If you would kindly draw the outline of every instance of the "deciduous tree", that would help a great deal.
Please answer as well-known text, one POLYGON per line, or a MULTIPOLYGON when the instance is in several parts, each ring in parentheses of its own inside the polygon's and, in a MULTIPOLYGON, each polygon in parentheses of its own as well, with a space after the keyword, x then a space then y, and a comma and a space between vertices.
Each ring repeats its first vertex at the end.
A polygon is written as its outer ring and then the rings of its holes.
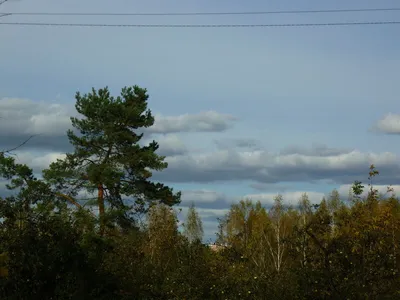
POLYGON ((192 204, 189 208, 186 219, 184 223, 184 234, 188 239, 189 242, 192 243, 196 241, 201 242, 203 237, 203 228, 201 219, 199 216, 193 203, 192 204))

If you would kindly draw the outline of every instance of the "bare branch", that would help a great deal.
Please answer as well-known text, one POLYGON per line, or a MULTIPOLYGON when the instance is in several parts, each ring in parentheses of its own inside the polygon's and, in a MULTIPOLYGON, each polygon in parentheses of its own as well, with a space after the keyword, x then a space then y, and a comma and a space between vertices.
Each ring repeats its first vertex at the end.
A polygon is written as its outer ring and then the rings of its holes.
POLYGON ((65 199, 72 204, 79 208, 82 208, 82 206, 71 197, 67 195, 60 193, 56 193, 56 195, 65 199))
MULTIPOLYGON (((0 13, 0 18, 3 17, 11 15, 11 13, 0 13)), ((0 5, 1 5, 7 2, 9 0, 0 0, 0 5)))
MULTIPOLYGON (((60 193, 56 193, 56 196, 61 197, 65 199, 70 203, 74 205, 76 207, 80 209, 83 209, 83 206, 76 201, 70 196, 65 194, 60 193)), ((94 216, 96 216, 93 212, 89 212, 94 216)))
POLYGON ((0 152, 0 154, 4 154, 6 153, 10 154, 11 152, 16 150, 23 146, 30 140, 37 135, 31 135, 30 137, 23 142, 17 146, 13 148, 3 151, 0 152))

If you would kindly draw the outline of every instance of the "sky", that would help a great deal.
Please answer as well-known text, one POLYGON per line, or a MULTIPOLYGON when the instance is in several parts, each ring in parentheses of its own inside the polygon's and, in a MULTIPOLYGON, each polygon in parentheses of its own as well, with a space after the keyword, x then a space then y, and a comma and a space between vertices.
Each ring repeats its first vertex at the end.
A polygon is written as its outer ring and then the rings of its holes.
MULTIPOLYGON (((206 241, 214 239, 217 228, 217 219, 227 212, 231 204, 245 198, 259 200, 268 207, 279 192, 288 204, 296 204, 302 193, 307 192, 311 201, 317 203, 335 188, 346 198, 350 185, 356 180, 366 182, 369 166, 373 163, 381 173, 375 182, 380 191, 390 184, 400 191, 399 135, 400 131, 399 85, 400 71, 400 25, 320 27, 182 28, 65 27, 15 26, 0 24, 0 149, 12 148, 32 134, 39 134, 16 152, 16 161, 28 164, 38 174, 53 161, 71 150, 64 132, 71 127, 69 117, 74 114, 75 92, 85 93, 108 86, 113 95, 118 95, 122 87, 136 85, 146 88, 150 96, 149 107, 155 116, 155 124, 144 137, 145 141, 157 140, 160 145, 159 153, 167 156, 168 169, 154 175, 154 179, 166 183, 183 194, 179 218, 183 221, 188 206, 194 202, 203 220, 206 241)), ((376 8, 400 7, 397 0, 310 1, 171 0, 121 1, 90 0, 84 1, 10 0, 0 6, 0 12, 78 12, 82 13, 223 12, 376 8)), ((259 24, 400 21, 400 11, 367 13, 183 16, 45 16, 13 15, 0 18, 0 22, 88 23, 121 24, 259 24)), ((0 193, 4 193, 4 181, 0 186, 0 193)))

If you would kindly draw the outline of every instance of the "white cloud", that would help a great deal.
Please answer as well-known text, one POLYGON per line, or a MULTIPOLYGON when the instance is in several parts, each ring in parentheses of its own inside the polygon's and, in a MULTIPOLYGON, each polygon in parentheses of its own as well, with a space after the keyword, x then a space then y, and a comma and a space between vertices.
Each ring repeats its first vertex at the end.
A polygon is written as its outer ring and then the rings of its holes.
POLYGON ((214 140, 214 142, 218 148, 224 150, 234 148, 243 148, 247 149, 258 150, 262 147, 259 141, 255 139, 249 138, 221 138, 223 139, 214 140))
POLYGON ((293 145, 283 148, 280 152, 280 154, 283 155, 298 154, 308 156, 334 156, 343 154, 347 154, 353 151, 346 149, 336 148, 332 148, 322 144, 313 144, 312 146, 308 148, 296 146, 297 145, 293 145))
POLYGON ((195 191, 183 191, 182 194, 182 202, 189 202, 194 201, 198 202, 207 203, 214 202, 220 199, 222 195, 214 191, 208 190, 197 190, 195 191))
POLYGON ((29 134, 34 134, 55 135, 65 133, 66 129, 70 126, 71 122, 70 121, 70 116, 64 111, 60 105, 51 105, 47 113, 40 113, 32 115, 30 119, 32 126, 31 128, 27 128, 26 133, 29 134), (53 125, 57 124, 57 126, 53 125))
POLYGON ((374 129, 378 131, 390 134, 400 134, 400 115, 398 114, 394 114, 390 113, 377 122, 374 129))
MULTIPOLYGON (((159 133, 155 138, 160 144, 159 154, 167 156, 168 168, 160 173, 154 172, 155 179, 165 182, 184 182, 249 181, 256 184, 267 184, 283 182, 327 180, 333 183, 343 184, 367 178, 369 164, 375 164, 381 174, 377 179, 377 183, 396 183, 400 178, 400 167, 398 158, 394 153, 386 152, 377 153, 329 147, 325 145, 313 145, 308 148, 293 146, 287 147, 277 152, 272 152, 256 147, 257 141, 252 139, 222 139, 215 142, 222 148, 214 151, 200 153, 193 151, 186 146, 177 134, 164 134, 169 132, 222 131, 230 127, 236 118, 230 115, 210 111, 197 114, 188 114, 177 116, 157 116, 155 126, 149 129, 153 135, 159 133)), ((40 133, 41 135, 30 140, 19 153, 22 160, 37 171, 47 168, 52 161, 69 151, 65 132, 70 125, 69 115, 73 112, 69 107, 54 103, 36 102, 28 99, 4 98, 0 101, 0 149, 6 149, 19 144, 30 134, 40 133), (41 144, 40 154, 29 153, 30 148, 41 144)), ((212 203, 218 207, 225 205, 226 199, 209 191, 193 191, 182 198, 184 204, 193 201, 200 203, 212 203)), ((396 126, 400 123, 400 116, 388 115, 381 121, 380 128, 395 131, 396 126)))
MULTIPOLYGON (((248 181, 252 184, 258 184, 256 189, 274 191, 277 183, 281 184, 278 190, 282 192, 288 191, 284 186, 289 182, 313 182, 322 180, 332 183, 345 184, 364 179, 368 176, 368 167, 373 163, 381 173, 376 179, 376 184, 394 184, 400 181, 400 167, 398 158, 395 154, 387 152, 377 153, 365 153, 358 151, 336 155, 322 156, 295 154, 284 155, 265 151, 244 151, 224 150, 206 153, 196 153, 188 152, 185 146, 177 136, 166 136, 161 141, 160 145, 164 147, 160 154, 168 153, 174 156, 167 156, 168 168, 160 172, 154 172, 154 179, 164 182, 193 182, 204 183, 222 181, 248 181)), ((16 152, 21 162, 26 163, 36 171, 40 171, 57 158, 65 157, 65 152, 57 151, 30 152, 24 148, 16 152)), ((207 190, 189 191, 183 198, 183 203, 211 201, 224 203, 226 201, 221 194, 216 194, 207 190)))
MULTIPOLYGON (((71 127, 70 116, 77 113, 73 109, 73 107, 59 104, 40 101, 34 101, 29 99, 13 98, 2 98, 0 101, 0 134, 31 134, 56 135, 65 134, 66 130, 71 127)), ((224 131, 231 127, 237 118, 228 114, 223 114, 213 111, 207 111, 194 114, 186 114, 175 116, 171 116, 155 115, 155 124, 144 131, 151 133, 167 133, 190 132, 219 132, 224 131)))
POLYGON ((35 168, 48 167, 50 164, 58 159, 62 159, 65 158, 66 155, 63 153, 48 153, 43 156, 39 156, 34 158, 30 163, 28 162, 27 162, 31 167, 35 168))
POLYGON ((229 204, 229 200, 234 200, 227 196, 222 193, 219 193, 215 191, 203 189, 201 190, 186 190, 182 191, 181 204, 183 206, 189 206, 193 203, 196 207, 201 208, 208 208, 217 209, 226 208, 229 204))
MULTIPOLYGON (((78 116, 72 105, 64 105, 53 102, 34 101, 29 99, 13 98, 2 98, 0 101, 0 150, 13 148, 29 138, 32 135, 36 135, 23 148, 39 148, 48 151, 68 151, 71 147, 66 136, 66 131, 72 127, 70 116, 78 116)), ((166 133, 193 132, 219 132, 224 131, 231 127, 236 118, 227 114, 223 114, 213 111, 207 111, 196 114, 187 114, 175 116, 167 116, 155 115, 155 123, 152 127, 143 129, 143 131, 149 134, 158 134, 156 139, 160 145, 159 154, 169 156, 186 154, 187 148, 177 135, 166 133)))
POLYGON ((286 154, 274 153, 263 150, 255 151, 238 151, 234 150, 222 150, 200 154, 194 153, 166 158, 169 164, 168 170, 156 174, 157 178, 171 182, 210 182, 232 180, 251 180, 263 183, 277 183, 283 181, 303 181, 326 180, 342 183, 352 182, 366 177, 370 164, 376 165, 381 174, 377 180, 385 179, 398 180, 400 168, 398 158, 395 154, 388 152, 379 153, 354 151, 343 153, 335 153, 322 156, 317 153, 303 154, 286 154))
MULTIPOLYGON (((217 218, 225 216, 229 211, 229 207, 227 207, 223 209, 218 209, 200 208, 196 207, 196 210, 201 218, 204 219, 212 219, 216 221, 217 221, 217 218)), ((182 210, 178 214, 178 216, 183 220, 186 218, 189 207, 180 207, 178 208, 182 210)))
POLYGON ((287 190, 288 190, 289 187, 285 185, 274 183, 262 183, 257 182, 250 184, 250 187, 258 191, 269 191, 271 190, 278 191, 281 193, 287 190))
POLYGON ((197 114, 187 114, 176 116, 169 116, 155 115, 155 122, 153 126, 147 129, 148 132, 155 133, 165 133, 188 132, 220 132, 226 130, 232 126, 232 122, 238 120, 234 116, 226 114, 222 114, 214 111, 207 111, 205 112, 201 112, 197 114))
POLYGON ((0 100, 0 135, 32 135, 37 134, 49 136, 65 135, 66 130, 71 126, 70 117, 71 111, 68 107, 53 103, 38 102, 27 99, 13 98, 4 98, 0 100))
MULTIPOLYGON (((160 147, 157 153, 161 155, 168 156, 182 155, 186 153, 187 153, 188 149, 187 148, 181 139, 177 135, 173 134, 169 134, 165 135, 161 135, 154 138, 158 143, 160 147)), ((154 139, 147 139, 143 141, 143 144, 148 144, 154 139)))
POLYGON ((30 168, 32 168, 35 173, 41 173, 42 170, 49 167, 50 164, 58 159, 62 159, 66 157, 65 153, 54 152, 42 153, 31 152, 23 151, 17 151, 15 152, 16 156, 15 158, 17 163, 23 164, 27 164, 30 168))

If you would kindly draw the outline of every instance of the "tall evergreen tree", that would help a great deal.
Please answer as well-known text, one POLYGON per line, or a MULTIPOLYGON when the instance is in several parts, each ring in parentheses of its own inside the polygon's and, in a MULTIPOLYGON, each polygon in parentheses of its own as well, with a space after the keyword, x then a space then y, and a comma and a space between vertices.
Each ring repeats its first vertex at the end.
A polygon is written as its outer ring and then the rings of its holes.
POLYGON ((100 226, 100 234, 104 233, 106 223, 110 224, 115 222, 106 222, 106 205, 112 211, 116 221, 121 225, 126 226, 131 224, 132 219, 129 212, 146 212, 151 203, 162 203, 171 206, 180 202, 180 192, 174 193, 171 188, 160 183, 152 182, 148 179, 152 176, 151 170, 161 171, 167 167, 164 156, 159 156, 156 152, 159 147, 158 143, 154 141, 145 147, 138 144, 143 136, 139 131, 154 125, 154 118, 147 106, 148 95, 146 90, 136 86, 123 88, 120 95, 116 98, 111 96, 107 87, 97 91, 93 88, 91 93, 82 95, 77 91, 75 108, 82 118, 71 117, 72 124, 75 130, 68 130, 67 134, 70 142, 74 148, 73 152, 67 154, 65 159, 60 159, 50 165, 49 169, 43 171, 44 178, 53 185, 55 189, 65 195, 74 197, 83 189, 92 192, 97 191, 97 204, 99 212, 100 226), (133 199, 133 205, 128 206, 122 197, 133 199))

